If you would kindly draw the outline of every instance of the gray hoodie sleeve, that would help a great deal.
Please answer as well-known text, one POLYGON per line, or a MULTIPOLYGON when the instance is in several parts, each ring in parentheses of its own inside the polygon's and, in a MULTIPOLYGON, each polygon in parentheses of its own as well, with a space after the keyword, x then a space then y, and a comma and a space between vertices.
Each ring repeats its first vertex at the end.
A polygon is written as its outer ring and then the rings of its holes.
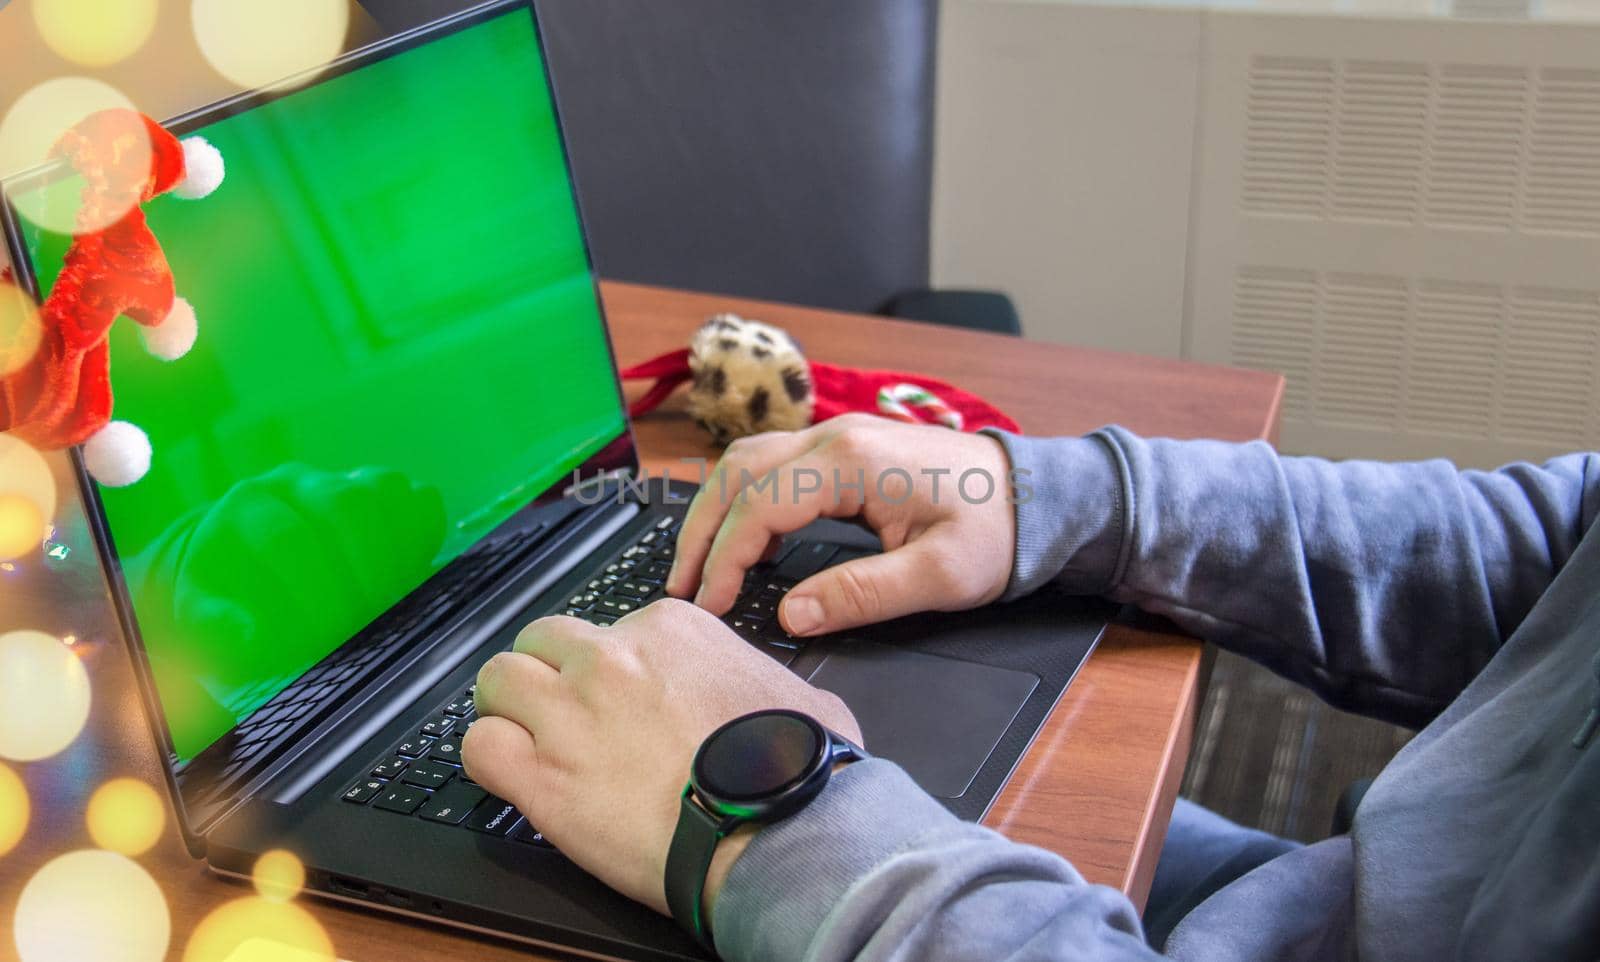
MULTIPOLYGON (((1031 496, 1017 507, 1018 549, 1008 594, 1014 598, 1054 579, 1082 594, 1105 594, 1171 617, 1186 629, 1264 662, 1343 706, 1418 725, 1454 698, 1522 619, 1574 549, 1600 503, 1595 456, 1570 456, 1539 467, 1520 463, 1494 472, 1460 472, 1446 462, 1388 465, 1279 457, 1268 445, 1146 440, 1110 427, 1081 440, 999 436, 1031 496), (1461 639, 1445 647, 1425 639, 1461 639)), ((1132 903, 1111 888, 1088 885, 1066 861, 953 818, 890 762, 866 761, 846 767, 808 809, 757 834, 730 873, 711 920, 720 951, 733 962, 824 962, 1073 960, 1111 962, 1157 957, 1144 945, 1132 903)))
POLYGON ((713 910, 712 929, 719 953, 731 962, 844 962, 1012 962, 1069 959, 1085 962, 1127 962, 1160 958, 1144 942, 1134 906, 1116 889, 1086 883, 1071 865, 1053 853, 1010 842, 990 830, 954 818, 889 761, 867 759, 840 770, 823 793, 799 815, 761 830, 731 870, 713 910))
POLYGON ((1034 492, 1017 510, 1019 532, 1016 564, 1008 595, 1015 597, 1056 578, 1072 591, 1105 595, 1171 618, 1186 630, 1264 664, 1338 706, 1418 727, 1453 700, 1514 630, 1572 552, 1597 511, 1596 456, 1572 454, 1541 465, 1515 464, 1491 472, 1458 470, 1446 461, 1390 464, 1281 457, 1267 444, 1143 439, 1113 426, 1082 439, 1037 439, 995 433, 1034 492))

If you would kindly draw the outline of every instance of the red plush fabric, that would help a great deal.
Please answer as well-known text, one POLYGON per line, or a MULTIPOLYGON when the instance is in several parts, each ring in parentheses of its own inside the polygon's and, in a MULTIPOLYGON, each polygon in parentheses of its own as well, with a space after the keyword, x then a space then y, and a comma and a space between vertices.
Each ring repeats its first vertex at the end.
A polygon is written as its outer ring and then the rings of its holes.
MULTIPOLYGON (((1011 418, 981 398, 943 381, 922 375, 880 370, 863 370, 812 361, 809 365, 815 390, 813 423, 851 412, 881 413, 878 402, 878 391, 882 388, 904 383, 915 384, 933 393, 963 417, 963 430, 972 432, 990 426, 1017 433, 1019 427, 1011 418)), ((630 405, 630 416, 638 417, 657 407, 680 384, 690 379, 689 350, 682 349, 622 370, 619 375, 625 380, 657 378, 649 391, 630 405)))
POLYGON ((946 382, 922 375, 880 370, 862 370, 813 361, 810 365, 816 393, 813 421, 818 422, 850 412, 880 413, 878 395, 880 389, 903 383, 914 384, 935 394, 950 407, 962 415, 963 430, 973 432, 989 426, 1016 433, 1020 428, 1012 419, 983 399, 946 382))
POLYGON ((625 380, 656 378, 656 383, 643 395, 629 405, 630 417, 638 417, 659 406, 677 386, 691 379, 692 375, 689 365, 690 349, 684 348, 625 369, 620 372, 620 377, 625 380))
POLYGON ((93 114, 65 133, 53 152, 71 162, 86 178, 83 217, 89 224, 106 219, 97 212, 128 209, 120 219, 100 231, 76 235, 66 254, 64 267, 41 310, 42 336, 40 347, 30 362, 0 382, 0 431, 8 431, 38 447, 51 450, 83 443, 110 420, 113 405, 107 337, 116 317, 125 314, 147 327, 160 324, 172 310, 175 295, 172 275, 163 252, 138 205, 175 187, 185 176, 184 153, 178 140, 147 117, 130 111, 114 110, 93 114), (136 138, 148 138, 152 152, 145 154, 136 138))

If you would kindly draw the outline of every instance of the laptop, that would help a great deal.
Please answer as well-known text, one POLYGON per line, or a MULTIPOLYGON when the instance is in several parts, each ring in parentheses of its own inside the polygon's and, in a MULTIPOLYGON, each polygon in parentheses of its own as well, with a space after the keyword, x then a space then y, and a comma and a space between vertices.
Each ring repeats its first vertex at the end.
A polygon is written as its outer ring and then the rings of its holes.
MULTIPOLYGON (((308 890, 331 898, 596 958, 702 959, 701 950, 669 920, 617 895, 572 864, 511 806, 475 785, 458 764, 462 734, 474 723, 473 677, 531 618, 563 612, 604 625, 659 598, 691 487, 642 480, 591 263, 535 14, 527 0, 502 0, 357 51, 315 75, 193 112, 169 125, 179 136, 203 135, 226 156, 227 182, 203 202, 157 197, 146 213, 202 326, 195 349, 175 364, 151 359, 127 320, 110 334, 117 416, 142 426, 155 446, 149 475, 127 488, 99 488, 77 462, 80 486, 188 849, 219 875, 246 878, 260 853, 285 847, 306 863, 308 890)), ((772 613, 786 590, 815 571, 880 549, 860 527, 825 521, 800 532, 753 572, 727 623, 750 644, 846 701, 860 719, 868 751, 894 760, 959 817, 981 819, 1103 630, 1110 607, 1050 592, 973 612, 919 616, 808 643, 785 636, 772 613)), ((37 298, 51 289, 68 240, 19 217, 8 203, 0 211, 19 281, 37 298)), ((14 177, 6 195, 69 204, 81 186, 60 170, 14 177)))

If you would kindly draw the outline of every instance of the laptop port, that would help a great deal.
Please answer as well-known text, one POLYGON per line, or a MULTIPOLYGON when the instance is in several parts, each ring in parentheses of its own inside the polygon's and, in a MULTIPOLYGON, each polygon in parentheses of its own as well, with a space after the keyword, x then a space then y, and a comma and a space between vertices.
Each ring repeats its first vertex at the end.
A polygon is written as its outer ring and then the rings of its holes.
POLYGON ((385 901, 391 906, 399 908, 410 908, 414 905, 412 898, 406 894, 389 891, 384 894, 385 901))
POLYGON ((329 889, 336 894, 356 898, 367 899, 370 894, 370 888, 367 884, 335 876, 328 876, 329 889))

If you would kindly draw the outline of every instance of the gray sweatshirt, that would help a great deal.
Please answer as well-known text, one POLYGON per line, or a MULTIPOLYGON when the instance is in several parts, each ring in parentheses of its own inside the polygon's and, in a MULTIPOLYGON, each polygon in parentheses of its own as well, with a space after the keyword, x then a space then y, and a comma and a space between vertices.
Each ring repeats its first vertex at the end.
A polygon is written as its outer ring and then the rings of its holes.
MULTIPOLYGON (((1261 663, 1343 708, 1423 729, 1380 775, 1357 812, 1352 831, 1271 860, 1203 902, 1174 930, 1165 951, 1182 960, 1521 960, 1593 962, 1600 958, 1600 736, 1589 733, 1600 694, 1600 537, 1585 536, 1600 506, 1600 456, 1578 455, 1490 472, 1460 472, 1446 462, 1383 464, 1280 457, 1267 445, 1146 440, 1112 427, 1082 440, 1002 437, 1015 467, 1028 470, 1036 495, 1018 508, 1018 549, 1009 595, 1022 595, 1051 580, 1168 616, 1187 630, 1261 663)), ((1087 884, 1068 861, 951 817, 891 763, 875 759, 846 767, 805 812, 760 831, 730 873, 711 920, 721 954, 738 962, 809 960, 1115 960, 1152 958, 1132 904, 1114 889, 1087 884)))

